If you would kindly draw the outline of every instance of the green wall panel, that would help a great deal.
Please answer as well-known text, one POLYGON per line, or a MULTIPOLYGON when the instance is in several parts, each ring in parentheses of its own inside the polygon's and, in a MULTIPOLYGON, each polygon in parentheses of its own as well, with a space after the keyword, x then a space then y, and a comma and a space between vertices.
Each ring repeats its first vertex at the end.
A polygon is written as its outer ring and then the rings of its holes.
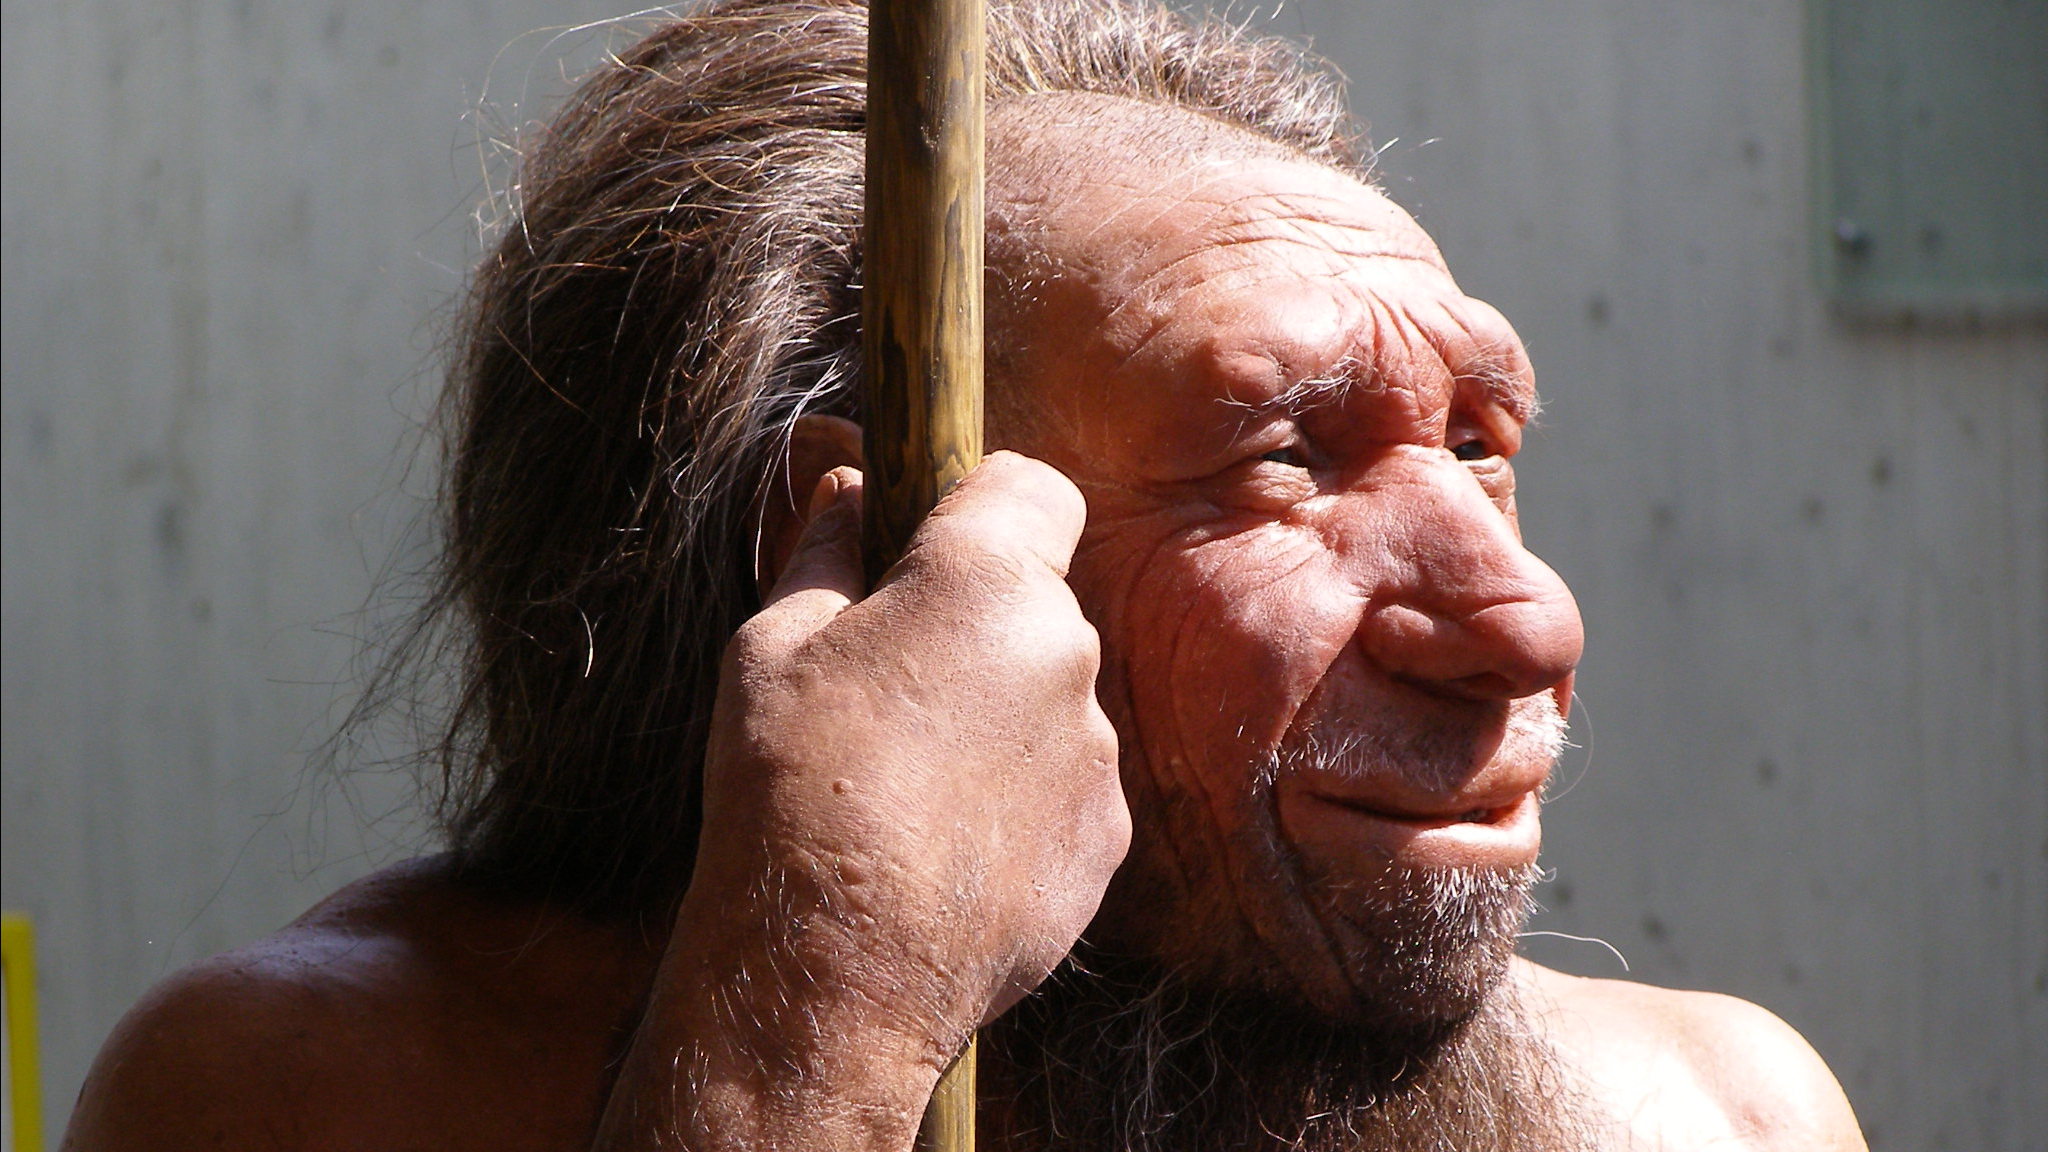
POLYGON ((2048 0, 1813 0, 1817 248, 1822 282, 1846 309, 1875 314, 1991 317, 2048 312, 2048 0))

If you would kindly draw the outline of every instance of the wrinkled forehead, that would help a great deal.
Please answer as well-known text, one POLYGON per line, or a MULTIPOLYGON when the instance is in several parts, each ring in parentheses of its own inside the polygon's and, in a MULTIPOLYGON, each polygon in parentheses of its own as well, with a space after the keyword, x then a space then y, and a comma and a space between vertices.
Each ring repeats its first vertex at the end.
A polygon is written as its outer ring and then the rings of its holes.
POLYGON ((1049 255, 1068 275, 1062 286, 1091 303, 1102 339, 1134 349, 1169 320, 1252 322, 1262 312, 1304 338, 1323 328, 1331 340, 1383 309, 1454 306, 1463 299, 1432 240, 1399 207, 1352 178, 1307 163, 1218 159, 1189 167, 1142 188, 1123 189, 1101 183, 1077 193, 1044 238, 1049 255), (1251 300, 1288 302, 1284 308, 1246 309, 1251 300))
POLYGON ((1500 314, 1459 291, 1433 241, 1408 214, 1360 179, 1218 123, 1185 123, 1186 114, 1130 108, 1104 110, 1082 109, 1093 117, 992 120, 990 258, 1001 285, 993 305, 1028 318, 1010 329, 1020 368, 1078 367, 1138 369, 1156 385, 1244 397, 1245 389, 1279 396, 1295 385, 1334 373, 1381 377, 1393 384, 1446 393, 1461 376, 1495 380, 1518 417, 1533 408, 1533 387, 1521 344, 1500 314), (1047 343, 1054 319, 1060 321, 1057 345, 1047 343))

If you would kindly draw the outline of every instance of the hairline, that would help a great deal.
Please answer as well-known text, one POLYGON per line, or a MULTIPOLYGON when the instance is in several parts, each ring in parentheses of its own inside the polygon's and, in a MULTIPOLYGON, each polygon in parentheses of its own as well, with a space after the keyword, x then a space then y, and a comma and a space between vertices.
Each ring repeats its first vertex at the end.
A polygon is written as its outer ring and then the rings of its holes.
POLYGON ((1036 212, 1021 187, 1035 184, 1040 191, 1084 166, 1119 162, 1108 145, 1118 136, 1135 133, 1149 126, 1162 127, 1178 147, 1165 154, 1128 149, 1130 168, 1168 176, 1214 162, 1302 164, 1358 183, 1362 189, 1384 195, 1368 175, 1199 108, 1111 92, 1060 90, 1022 93, 992 104, 988 120, 989 164, 985 210, 986 402, 993 433, 1033 429, 1039 410, 1031 390, 1022 385, 1033 342, 1025 336, 1044 301, 1040 288, 1065 277, 1087 274, 1064 245, 1050 243, 1062 225, 1054 221, 1059 208, 1036 212), (1083 116, 1093 114, 1115 129, 1110 141, 1079 135, 1087 125, 1076 120, 1047 123, 1042 111, 1063 106, 1083 116), (1064 159, 1079 157, 1073 169, 1061 173, 1046 163, 1016 162, 1019 153, 1042 148, 1064 159))

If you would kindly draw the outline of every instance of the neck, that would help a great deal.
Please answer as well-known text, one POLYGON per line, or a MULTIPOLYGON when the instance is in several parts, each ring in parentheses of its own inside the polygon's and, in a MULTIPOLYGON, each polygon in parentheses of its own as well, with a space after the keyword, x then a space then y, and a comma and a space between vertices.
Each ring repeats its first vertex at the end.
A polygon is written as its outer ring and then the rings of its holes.
POLYGON ((1417 1149, 1584 1149, 1592 1146, 1556 1059, 1520 1012, 1511 981, 1502 981, 1474 1013, 1424 1029, 1393 1032, 1331 1021, 1271 996, 1253 993, 1216 994, 1192 988, 1145 965, 1096 960, 1065 966, 1045 987, 990 1030, 985 1042, 983 1120, 996 1147, 1064 1152, 1191 1152, 1258 1149, 1365 1152, 1417 1149))

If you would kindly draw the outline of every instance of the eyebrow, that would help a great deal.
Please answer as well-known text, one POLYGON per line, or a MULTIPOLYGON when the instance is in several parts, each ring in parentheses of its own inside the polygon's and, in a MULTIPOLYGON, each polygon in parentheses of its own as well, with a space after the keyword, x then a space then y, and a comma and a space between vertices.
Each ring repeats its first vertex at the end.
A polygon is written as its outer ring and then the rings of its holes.
POLYGON ((1303 415, 1312 410, 1339 402, 1359 383, 1359 360, 1348 356, 1329 371, 1293 382, 1271 397, 1257 400, 1243 400, 1229 394, 1221 398, 1225 405, 1238 409, 1255 418, 1284 414, 1291 417, 1303 415))
POLYGON ((1361 381, 1363 363, 1355 357, 1347 355, 1328 371, 1293 382, 1272 398, 1252 406, 1264 412, 1284 412, 1290 415, 1299 415, 1318 408, 1340 403, 1361 381))
POLYGON ((1475 360, 1453 375, 1454 387, 1476 386, 1491 401, 1503 409, 1520 424, 1526 425, 1535 420, 1541 410, 1541 399, 1534 389, 1499 360, 1489 354, 1475 360))
MULTIPOLYGON (((1254 402, 1230 399, 1225 402, 1256 415, 1284 414, 1297 417, 1319 408, 1341 403, 1353 389, 1370 380, 1363 361, 1349 355, 1329 370, 1291 383, 1273 397, 1254 402)), ((1483 355, 1452 375, 1453 388, 1477 387, 1485 397, 1523 425, 1533 422, 1541 408, 1540 397, 1500 359, 1483 355)))

